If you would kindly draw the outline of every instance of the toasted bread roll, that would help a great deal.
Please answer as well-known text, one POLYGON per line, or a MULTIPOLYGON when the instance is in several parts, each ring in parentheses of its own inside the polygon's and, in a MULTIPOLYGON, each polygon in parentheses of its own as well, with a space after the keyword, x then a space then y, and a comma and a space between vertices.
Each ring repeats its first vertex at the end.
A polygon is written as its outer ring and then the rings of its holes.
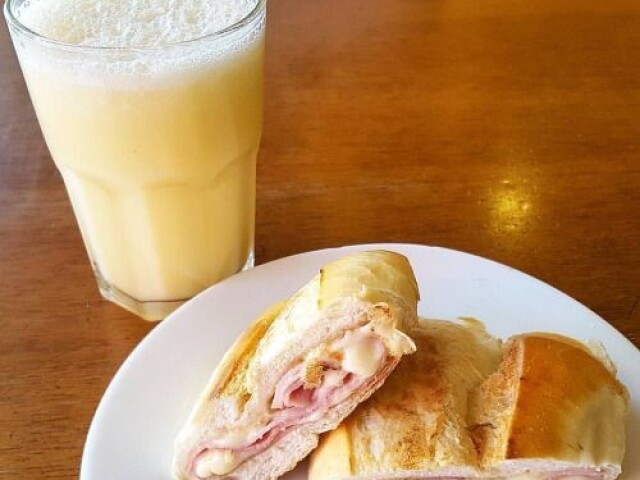
POLYGON ((481 454, 480 462, 483 469, 506 475, 524 474, 528 472, 545 473, 548 478, 579 476, 609 480, 618 477, 625 448, 625 422, 628 406, 628 392, 609 368, 610 362, 599 359, 588 347, 572 339, 553 334, 535 333, 515 336, 506 344, 504 359, 499 370, 487 380, 473 396, 470 421, 476 443, 481 454))
POLYGON ((323 435, 319 448, 312 455, 309 480, 336 480, 350 478, 413 478, 428 475, 459 478, 477 474, 478 458, 467 424, 469 394, 497 368, 501 357, 500 342, 487 334, 479 322, 468 320, 460 324, 434 320, 424 320, 410 333, 417 346, 416 354, 404 358, 382 388, 370 399, 359 406, 356 410, 338 429, 323 435))
POLYGON ((392 376, 374 396, 362 405, 337 429, 324 435, 311 460, 310 480, 376 479, 406 479, 425 478, 447 480, 482 478, 489 480, 614 480, 619 474, 624 451, 625 422, 628 406, 628 393, 611 369, 611 363, 577 341, 554 334, 526 334, 513 337, 506 343, 502 360, 495 341, 482 332, 457 325, 430 321, 425 323, 421 332, 414 330, 411 334, 417 345, 417 353, 403 360, 392 376))
POLYGON ((174 472, 177 479, 229 478, 234 479, 265 479, 276 478, 291 469, 317 445, 319 433, 335 428, 358 404, 370 396, 381 385, 403 356, 416 350, 413 341, 404 332, 417 322, 418 289, 412 270, 406 258, 398 254, 384 251, 373 251, 351 255, 323 267, 319 275, 287 301, 265 312, 231 347, 216 370, 175 443, 174 472))

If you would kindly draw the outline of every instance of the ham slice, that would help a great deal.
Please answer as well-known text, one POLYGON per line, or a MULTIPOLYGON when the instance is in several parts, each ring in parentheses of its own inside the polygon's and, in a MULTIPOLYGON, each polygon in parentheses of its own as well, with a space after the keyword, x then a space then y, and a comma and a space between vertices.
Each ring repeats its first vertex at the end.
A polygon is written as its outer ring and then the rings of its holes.
MULTIPOLYGON (((209 442, 205 447, 199 450, 190 463, 190 470, 198 476, 198 464, 210 461, 221 461, 237 465, 268 448, 289 431, 322 417, 327 410, 350 397, 354 392, 369 383, 377 380, 379 374, 392 359, 387 353, 382 339, 376 335, 355 335, 350 340, 350 346, 345 347, 343 338, 334 347, 345 351, 345 357, 349 357, 348 347, 356 351, 363 351, 363 344, 375 364, 375 372, 371 375, 363 375, 348 371, 345 367, 348 362, 342 362, 331 359, 322 359, 317 362, 321 370, 318 386, 310 386, 304 382, 304 371, 306 365, 303 361, 293 367, 283 375, 276 385, 271 403, 271 418, 264 426, 253 429, 242 439, 219 438, 209 442)), ((202 467, 204 472, 209 467, 202 467)))

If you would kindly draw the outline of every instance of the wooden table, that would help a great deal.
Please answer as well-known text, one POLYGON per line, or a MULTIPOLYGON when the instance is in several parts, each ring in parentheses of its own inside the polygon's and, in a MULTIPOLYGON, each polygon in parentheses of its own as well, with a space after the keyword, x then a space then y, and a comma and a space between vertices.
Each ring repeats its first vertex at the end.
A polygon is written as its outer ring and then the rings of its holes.
MULTIPOLYGON (((258 169, 257 258, 259 263, 307 250, 353 243, 388 241, 442 245, 496 259, 540 278, 590 306, 640 347, 640 69, 640 3, 634 0, 597 1, 389 0, 299 2, 292 0, 272 0, 269 5, 265 128, 258 169)), ((100 298, 64 188, 45 147, 5 27, 0 32, 0 479, 77 478, 84 439, 97 402, 118 366, 153 326, 100 298)))

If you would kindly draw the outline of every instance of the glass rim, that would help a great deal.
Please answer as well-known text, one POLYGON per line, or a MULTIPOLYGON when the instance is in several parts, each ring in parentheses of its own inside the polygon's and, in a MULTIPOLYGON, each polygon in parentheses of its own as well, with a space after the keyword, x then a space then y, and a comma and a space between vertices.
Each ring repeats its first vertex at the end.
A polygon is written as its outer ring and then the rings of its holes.
POLYGON ((222 38, 239 31, 252 24, 263 12, 265 8, 267 0, 257 0, 255 5, 250 12, 237 21, 223 28, 200 36, 174 42, 163 43, 158 45, 138 46, 87 45, 75 44, 54 39, 41 34, 31 29, 21 22, 15 14, 15 5, 19 0, 6 0, 4 7, 4 11, 5 17, 9 26, 14 28, 20 33, 28 37, 33 40, 39 41, 54 47, 72 50, 83 51, 110 52, 146 52, 162 50, 174 47, 184 47, 204 41, 222 38))

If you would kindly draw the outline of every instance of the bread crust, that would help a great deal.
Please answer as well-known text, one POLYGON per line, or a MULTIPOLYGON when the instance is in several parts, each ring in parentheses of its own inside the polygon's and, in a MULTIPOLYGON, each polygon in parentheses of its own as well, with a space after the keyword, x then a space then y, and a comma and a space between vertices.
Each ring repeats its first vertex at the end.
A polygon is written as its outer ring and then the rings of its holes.
POLYGON ((628 391, 606 367, 583 345, 571 339, 550 334, 529 334, 515 337, 512 342, 519 344, 523 358, 519 375, 517 399, 510 426, 504 459, 549 458, 566 461, 585 462, 595 465, 621 463, 624 452, 624 420, 628 403, 628 391))
MULTIPOLYGON (((250 325, 241 334, 227 351, 213 373, 205 390, 210 394, 202 396, 200 401, 205 404, 212 399, 224 395, 242 398, 249 394, 246 384, 243 380, 256 347, 261 338, 287 303, 282 301, 268 308, 250 325)), ((190 421, 197 422, 205 420, 202 416, 204 413, 202 405, 194 410, 194 415, 190 421)))
POLYGON ((400 301, 409 306, 416 305, 420 298, 417 282, 410 264, 407 258, 397 253, 383 250, 375 250, 345 257, 324 266, 320 273, 320 287, 319 304, 320 308, 325 309, 347 297, 357 297, 372 303, 384 302, 392 305, 400 301))
POLYGON ((481 465, 485 470, 514 474, 527 468, 563 471, 578 466, 598 469, 609 479, 618 476, 624 454, 625 430, 624 425, 628 407, 628 394, 626 389, 617 379, 614 372, 586 346, 573 339, 550 333, 529 333, 512 337, 505 346, 505 357, 500 369, 485 382, 476 393, 472 422, 475 423, 474 438, 481 455, 481 465))
POLYGON ((308 480, 335 479, 350 478, 353 474, 353 448, 351 440, 350 423, 348 419, 334 430, 329 433, 322 436, 318 446, 310 458, 308 476, 308 480))

